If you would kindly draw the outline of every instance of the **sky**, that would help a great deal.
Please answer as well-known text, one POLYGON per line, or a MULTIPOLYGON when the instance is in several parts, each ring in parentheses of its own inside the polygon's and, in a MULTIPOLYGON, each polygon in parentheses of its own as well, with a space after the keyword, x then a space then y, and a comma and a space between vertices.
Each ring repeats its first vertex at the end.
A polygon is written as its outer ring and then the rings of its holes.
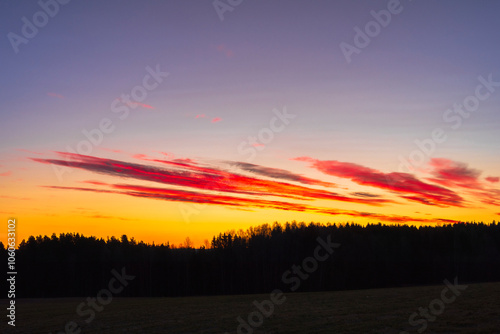
POLYGON ((0 241, 7 242, 7 219, 16 218, 18 242, 32 235, 47 235, 72 232, 102 237, 126 235, 147 242, 180 244, 188 236, 197 246, 221 232, 274 222, 371 223, 431 225, 471 221, 498 221, 500 214, 500 111, 500 22, 498 1, 252 1, 246 0, 186 1, 110 1, 44 0, 0 3, 0 67, 0 216, 6 227, 0 230, 0 241))

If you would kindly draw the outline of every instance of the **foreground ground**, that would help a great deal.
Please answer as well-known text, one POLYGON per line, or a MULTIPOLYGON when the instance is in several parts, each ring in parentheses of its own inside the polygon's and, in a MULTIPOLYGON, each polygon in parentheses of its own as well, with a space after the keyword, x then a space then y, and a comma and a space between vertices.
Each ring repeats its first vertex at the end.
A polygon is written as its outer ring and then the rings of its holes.
MULTIPOLYGON (((433 307, 439 308, 442 290, 447 285, 386 289, 285 294, 286 300, 280 305, 276 305, 272 315, 264 319, 262 325, 239 330, 240 333, 398 333, 405 331, 416 333, 428 323, 425 333, 500 333, 500 283, 471 284, 452 302, 446 304, 443 312, 432 321, 426 321, 424 316, 417 315, 413 320, 419 323, 413 327, 409 323, 409 316, 420 308, 429 308, 430 302, 433 307)), ((7 326, 4 319, 0 333, 73 333, 208 333, 238 333, 238 316, 246 320, 251 313, 258 309, 251 303, 271 298, 269 294, 252 295, 175 298, 115 298, 87 324, 84 320, 90 315, 78 316, 76 310, 79 304, 85 302, 86 298, 44 299, 17 299, 16 327, 7 326), (77 322, 81 327, 65 331, 64 326, 71 321, 77 322)), ((452 293, 448 291, 445 297, 451 299, 452 293)), ((2 300, 2 309, 6 312, 4 307, 6 300, 2 300)), ((258 315, 254 314, 257 325, 259 320, 258 315)))

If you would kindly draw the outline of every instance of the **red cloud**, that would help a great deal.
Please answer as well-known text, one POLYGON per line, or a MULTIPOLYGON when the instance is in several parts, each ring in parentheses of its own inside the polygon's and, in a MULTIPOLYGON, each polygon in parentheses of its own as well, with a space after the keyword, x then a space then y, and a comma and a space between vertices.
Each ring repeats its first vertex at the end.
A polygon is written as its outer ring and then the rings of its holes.
POLYGON ((10 171, 6 171, 8 172, 0 173, 0 176, 9 176, 13 173, 10 171))
MULTIPOLYGON (((185 159, 177 158, 179 159, 174 159, 174 155, 169 153, 157 151, 154 152, 162 153, 161 154, 175 162, 186 163, 195 164, 194 160, 190 159, 185 159)), ((157 158, 146 156, 148 155, 142 154, 135 154, 131 156, 136 159, 147 161, 158 162, 162 162, 165 160, 161 160, 157 158)))
POLYGON ((213 118, 211 122, 214 123, 221 121, 222 119, 218 117, 214 118, 213 118))
POLYGON ((151 109, 156 109, 152 106, 147 104, 135 102, 133 103, 144 108, 151 109))
POLYGON ((307 157, 300 157, 293 160, 310 162, 312 167, 328 175, 349 179, 354 182, 361 185, 374 187, 391 191, 408 200, 415 201, 428 205, 445 206, 455 206, 459 207, 463 206, 463 198, 454 192, 443 187, 430 184, 421 181, 412 175, 407 173, 384 173, 374 169, 352 163, 335 161, 323 161, 307 157))
POLYGON ((490 177, 486 177, 485 180, 492 183, 498 183, 500 181, 500 177, 494 177, 488 176, 490 177))
POLYGON ((428 179, 445 186, 457 186, 475 189, 479 187, 478 180, 481 173, 479 170, 469 168, 465 163, 456 162, 451 160, 440 158, 434 158, 430 160, 429 165, 435 169, 432 172, 433 178, 428 179))
POLYGON ((335 183, 326 182, 302 176, 303 175, 296 174, 286 170, 275 168, 266 167, 254 164, 243 162, 236 162, 228 161, 227 163, 240 169, 245 171, 273 178, 286 180, 289 181, 293 181, 311 185, 316 185, 328 187, 336 187, 335 183))
POLYGON ((361 212, 353 210, 345 210, 316 207, 308 205, 299 204, 280 201, 275 201, 260 199, 252 199, 223 195, 214 195, 191 191, 130 185, 119 184, 111 185, 115 190, 107 190, 86 188, 51 186, 44 186, 47 188, 63 190, 72 190, 125 195, 143 198, 181 202, 202 203, 214 205, 221 205, 241 209, 256 208, 315 213, 329 215, 345 215, 355 217, 372 219, 380 221, 385 221, 397 223, 419 222, 422 223, 456 223, 457 221, 442 219, 429 219, 415 218, 407 216, 388 215, 366 212, 361 212))
POLYGON ((156 109, 150 105, 134 101, 124 101, 123 99, 119 98, 118 99, 118 100, 130 107, 135 107, 139 106, 143 108, 150 109, 156 109))
POLYGON ((207 116, 204 114, 199 114, 195 116, 196 120, 198 118, 204 118, 207 116))
POLYGON ((88 180, 84 180, 86 181, 80 181, 81 183, 92 184, 94 185, 105 186, 109 184, 98 181, 88 180))
POLYGON ((192 165, 196 165, 197 163, 193 160, 189 158, 179 158, 177 159, 173 159, 172 161, 176 163, 184 164, 185 166, 192 165))
POLYGON ((154 151, 161 154, 168 158, 172 159, 174 158, 174 154, 168 152, 158 151, 154 151))
POLYGON ((142 154, 134 154, 132 157, 136 159, 143 160, 151 160, 146 156, 148 155, 142 154))
MULTIPOLYGON (((481 183, 479 178, 482 172, 476 169, 470 168, 464 163, 440 158, 442 159, 431 159, 430 164, 433 169, 430 173, 434 176, 428 180, 450 187, 459 187, 467 189, 469 194, 471 194, 484 204, 493 205, 500 205, 500 191, 495 189, 488 189, 481 183)), ((490 182, 497 180, 498 183, 498 178, 493 177, 489 177, 485 179, 490 182)))
MULTIPOLYGON (((235 191, 243 191, 247 194, 249 188, 253 189, 257 195, 267 194, 267 195, 293 198, 297 198, 309 199, 307 198, 334 200, 374 205, 392 202, 384 199, 376 200, 371 200, 361 199, 343 196, 337 194, 281 182, 262 180, 220 170, 206 167, 194 166, 192 160, 188 159, 177 159, 173 161, 155 160, 150 160, 157 162, 173 166, 186 167, 199 173, 205 173, 222 178, 220 183, 229 183, 235 186, 235 191)), ((237 162, 233 164, 240 167, 244 165, 254 166, 250 169, 242 168, 248 171, 256 172, 262 175, 310 184, 326 186, 333 186, 334 184, 300 176, 284 170, 269 168, 251 164, 237 162)), ((226 187, 225 191, 234 192, 226 187)))
MULTIPOLYGON (((38 162, 78 168, 97 173, 171 185, 218 192, 257 196, 269 196, 293 199, 310 200, 316 199, 331 200, 379 206, 393 201, 380 198, 361 198, 345 196, 331 192, 278 181, 260 179, 226 171, 215 168, 198 165, 186 160, 176 160, 172 161, 148 159, 148 161, 160 163, 168 167, 162 168, 150 165, 137 164, 70 153, 57 152, 67 160, 51 159, 31 159, 38 162)), ((301 181, 319 184, 311 179, 305 178, 301 181)), ((285 175, 282 171, 279 177, 293 177, 289 174, 285 175)))

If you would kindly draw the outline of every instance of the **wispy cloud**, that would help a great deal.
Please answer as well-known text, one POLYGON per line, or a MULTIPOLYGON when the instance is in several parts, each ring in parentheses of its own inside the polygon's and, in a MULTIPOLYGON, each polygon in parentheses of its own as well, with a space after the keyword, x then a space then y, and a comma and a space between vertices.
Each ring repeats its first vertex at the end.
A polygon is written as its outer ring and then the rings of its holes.
POLYGON ((332 160, 319 160, 308 157, 299 157, 292 160, 308 162, 314 168, 328 175, 348 179, 360 185, 374 187, 390 191, 407 200, 414 201, 427 205, 446 206, 455 206, 460 207, 464 205, 464 199, 453 191, 446 188, 421 181, 411 174, 394 172, 390 173, 384 173, 371 168, 352 163, 332 160))
POLYGON ((134 154, 131 156, 135 159, 142 160, 150 160, 153 159, 144 154, 134 154))
MULTIPOLYGON (((159 159, 142 154, 136 154, 132 157, 148 163, 135 163, 65 152, 56 152, 59 158, 50 159, 30 158, 36 162, 76 168, 90 172, 119 178, 160 184, 164 187, 155 187, 146 183, 139 185, 119 183, 107 183, 92 179, 80 182, 96 187, 74 187, 44 186, 51 189, 72 190, 109 194, 115 194, 177 202, 203 203, 247 210, 261 208, 316 213, 330 215, 342 215, 396 223, 415 222, 427 223, 438 222, 456 222, 452 220, 438 218, 420 218, 401 215, 389 215, 380 213, 340 209, 315 205, 315 200, 335 201, 375 206, 385 206, 398 203, 381 195, 362 191, 352 192, 348 195, 330 191, 324 188, 338 188, 335 183, 314 179, 286 170, 244 162, 223 160, 213 162, 195 161, 191 159, 173 159, 173 154, 165 153, 172 159, 159 159), (222 169, 223 165, 233 167, 228 170, 222 169), (324 189, 314 188, 309 186, 318 186, 324 189)), ((352 163, 335 161, 323 161, 307 157, 300 157, 293 160, 308 162, 312 167, 328 175, 348 179, 358 184, 386 190, 404 199, 424 204, 444 207, 449 206, 461 207, 466 203, 463 198, 443 185, 465 187, 484 203, 495 204, 497 200, 495 196, 500 196, 500 190, 481 188, 478 182, 480 172, 463 164, 442 160, 433 161, 429 172, 440 185, 423 182, 413 175, 404 173, 384 173, 371 168, 352 163), (470 189, 477 182, 478 188, 470 189)))
POLYGON ((244 162, 224 161, 229 164, 237 167, 242 170, 256 174, 266 176, 271 178, 282 179, 284 180, 298 182, 310 185, 317 185, 327 187, 336 187, 335 183, 326 182, 306 177, 283 169, 273 168, 258 165, 244 162))
MULTIPOLYGON (((429 165, 432 168, 430 172, 433 177, 432 177, 427 180, 452 188, 462 188, 481 202, 490 205, 500 205, 500 190, 496 189, 492 189, 482 182, 480 178, 482 171, 468 167, 468 165, 464 163, 442 158, 435 158, 430 161, 429 165)), ((492 181, 496 181, 494 177, 492 181)), ((491 180, 486 180, 492 183, 491 180)))
POLYGON ((380 195, 373 194, 365 192, 353 192, 355 193, 351 193, 351 195, 356 196, 362 197, 375 198, 380 197, 380 195))
POLYGON ((222 121, 222 119, 218 117, 216 117, 211 120, 212 123, 216 123, 222 121))
POLYGON ((481 173, 479 170, 470 168, 465 163, 457 162, 448 159, 438 158, 434 158, 430 160, 429 165, 434 169, 430 172, 434 177, 427 179, 429 180, 442 185, 450 187, 459 187, 475 189, 479 187, 478 179, 481 173))
POLYGON ((136 107, 140 107, 148 109, 155 109, 153 106, 135 101, 126 100, 128 101, 126 101, 121 98, 118 98, 118 100, 130 107, 134 108, 136 107))
POLYGON ((369 212, 362 212, 354 210, 346 210, 317 207, 309 205, 286 202, 261 199, 252 199, 223 195, 214 195, 192 191, 141 186, 121 184, 109 185, 116 190, 109 190, 75 187, 43 186, 47 188, 62 190, 71 190, 125 195, 143 198, 181 202, 202 203, 230 207, 247 210, 249 208, 271 209, 288 211, 305 212, 335 216, 341 215, 355 217, 371 219, 375 221, 382 221, 396 223, 418 222, 423 223, 455 223, 458 221, 439 218, 434 219, 430 218, 426 219, 407 216, 395 215, 387 215, 369 212))
POLYGON ((169 159, 173 159, 174 158, 174 154, 169 152, 159 151, 155 151, 153 152, 159 153, 163 156, 169 159))
MULTIPOLYGON (((379 206, 393 201, 381 198, 371 199, 365 199, 341 195, 330 191, 316 189, 290 183, 273 180, 266 180, 245 175, 226 171, 216 167, 197 164, 189 160, 171 160, 147 159, 152 163, 160 163, 163 167, 150 164, 145 165, 70 153, 58 152, 64 159, 44 159, 32 158, 33 161, 82 169, 92 172, 125 178, 130 178, 145 181, 160 183, 166 185, 186 187, 208 191, 213 191, 251 196, 279 197, 291 199, 309 200, 320 199, 355 203, 379 206)), ((286 177, 311 183, 326 185, 312 179, 304 178, 275 169, 274 174, 280 178, 286 177)), ((267 170, 254 165, 253 169, 263 173, 267 170)))
POLYGON ((86 180, 84 181, 80 181, 80 183, 90 184, 95 185, 104 186, 109 184, 100 181, 90 180, 86 180))
POLYGON ((492 183, 498 183, 500 181, 500 177, 496 177, 488 176, 490 177, 486 177, 485 180, 492 183))

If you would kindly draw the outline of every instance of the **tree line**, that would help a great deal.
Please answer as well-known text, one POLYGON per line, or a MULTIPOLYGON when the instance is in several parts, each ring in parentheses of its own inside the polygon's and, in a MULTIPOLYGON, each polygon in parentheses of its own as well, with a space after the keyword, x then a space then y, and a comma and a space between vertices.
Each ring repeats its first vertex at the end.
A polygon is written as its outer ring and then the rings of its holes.
MULTIPOLYGON (((209 245, 193 249, 187 241, 187 247, 174 247, 169 244, 149 244, 126 237, 104 239, 72 233, 48 236, 32 236, 22 241, 16 253, 17 280, 16 285, 16 297, 48 297, 91 296, 107 286, 113 269, 136 276, 120 296, 176 296, 267 293, 275 289, 288 290, 283 276, 293 268, 305 264, 305 259, 313 257, 320 239, 340 244, 332 254, 321 252, 323 259, 310 268, 306 276, 297 274, 300 279, 300 286, 296 291, 317 291, 391 287, 432 284, 441 284, 443 280, 457 277, 460 282, 500 281, 500 223, 462 223, 432 227, 420 226, 370 224, 365 226, 354 224, 286 223, 263 224, 246 230, 225 232, 213 237, 209 245)), ((0 261, 7 264, 7 249, 0 242, 0 261)))

